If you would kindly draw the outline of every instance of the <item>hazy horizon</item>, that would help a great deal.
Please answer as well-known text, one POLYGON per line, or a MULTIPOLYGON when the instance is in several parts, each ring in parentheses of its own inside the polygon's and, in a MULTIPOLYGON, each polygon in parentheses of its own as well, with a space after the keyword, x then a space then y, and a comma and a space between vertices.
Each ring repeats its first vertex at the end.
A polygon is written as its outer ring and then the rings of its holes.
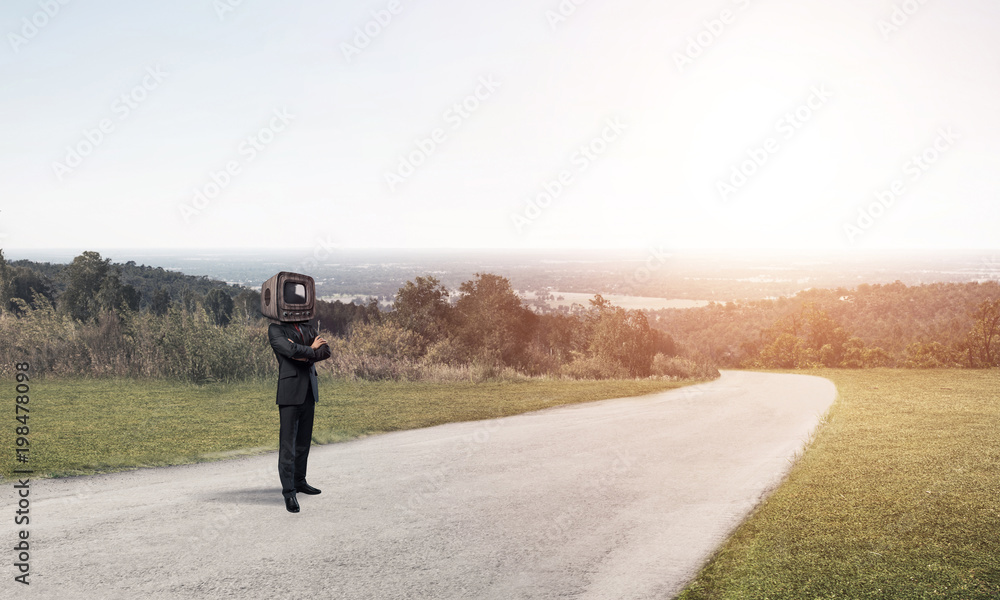
MULTIPOLYGON (((118 265, 131 262, 254 288, 280 270, 307 273, 315 278, 320 297, 346 300, 369 297, 391 298, 404 283, 420 276, 433 276, 453 291, 480 272, 504 276, 527 297, 532 292, 549 292, 577 299, 599 293, 624 304, 662 305, 649 299, 707 302, 788 296, 810 288, 853 288, 861 284, 884 284, 901 281, 908 285, 1000 281, 1000 252, 954 251, 860 251, 851 253, 820 251, 789 253, 781 251, 675 251, 653 248, 642 250, 496 250, 470 249, 407 250, 393 249, 277 250, 255 249, 136 249, 114 250, 91 248, 118 265)), ((73 250, 3 250, 7 259, 66 264, 81 253, 73 250)))

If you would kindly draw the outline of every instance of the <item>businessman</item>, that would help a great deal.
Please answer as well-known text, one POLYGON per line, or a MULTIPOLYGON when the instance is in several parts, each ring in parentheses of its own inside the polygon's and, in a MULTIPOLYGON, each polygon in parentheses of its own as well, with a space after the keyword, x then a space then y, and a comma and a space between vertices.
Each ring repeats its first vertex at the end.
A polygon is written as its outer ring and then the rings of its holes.
POLYGON ((318 382, 314 363, 327 359, 332 355, 326 340, 318 336, 317 330, 306 322, 293 323, 272 323, 268 330, 269 341, 278 361, 279 369, 276 402, 279 408, 280 422, 278 470, 287 511, 295 513, 301 511, 295 493, 314 495, 322 492, 306 482, 307 461, 310 448, 315 408, 318 401, 318 382))

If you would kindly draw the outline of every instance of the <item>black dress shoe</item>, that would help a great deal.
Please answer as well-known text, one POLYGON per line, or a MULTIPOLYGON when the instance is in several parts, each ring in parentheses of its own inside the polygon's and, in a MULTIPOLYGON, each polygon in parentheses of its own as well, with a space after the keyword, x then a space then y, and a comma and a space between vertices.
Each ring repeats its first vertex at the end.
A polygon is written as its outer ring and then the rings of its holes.
POLYGON ((285 497, 286 508, 289 512, 296 513, 300 512, 300 507, 295 494, 285 497))
POLYGON ((321 493, 320 489, 313 487, 308 484, 304 482, 300 484, 296 484, 296 491, 299 493, 303 493, 309 495, 316 495, 321 493))

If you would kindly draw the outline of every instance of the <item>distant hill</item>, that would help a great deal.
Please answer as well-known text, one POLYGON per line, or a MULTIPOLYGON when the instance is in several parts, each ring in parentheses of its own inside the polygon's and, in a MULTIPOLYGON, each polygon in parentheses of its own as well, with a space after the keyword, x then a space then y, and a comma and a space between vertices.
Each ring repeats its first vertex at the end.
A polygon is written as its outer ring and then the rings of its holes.
MULTIPOLYGON (((187 294, 193 293, 201 297, 216 289, 221 289, 234 296, 246 288, 238 285, 232 285, 204 276, 195 276, 144 265, 137 265, 134 260, 123 264, 111 263, 111 266, 120 270, 122 283, 132 285, 141 295, 139 309, 148 308, 155 293, 159 290, 166 290, 174 301, 179 301, 187 294)), ((66 290, 68 283, 64 273, 68 265, 22 259, 8 262, 9 266, 27 268, 39 274, 55 292, 56 297, 66 290)))

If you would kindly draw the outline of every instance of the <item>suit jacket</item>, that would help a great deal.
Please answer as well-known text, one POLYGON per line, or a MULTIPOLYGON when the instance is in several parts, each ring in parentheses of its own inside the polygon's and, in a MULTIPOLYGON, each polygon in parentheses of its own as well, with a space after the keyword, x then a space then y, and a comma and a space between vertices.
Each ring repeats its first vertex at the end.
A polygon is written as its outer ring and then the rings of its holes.
POLYGON ((306 323, 297 323, 301 336, 292 323, 274 323, 269 326, 268 333, 269 341, 278 361, 279 367, 276 401, 277 405, 299 405, 305 402, 310 384, 312 389, 312 401, 318 402, 318 382, 314 363, 328 358, 332 355, 329 346, 325 344, 316 350, 310 347, 318 333, 314 327, 306 323), (302 358, 307 360, 295 360, 302 358))

